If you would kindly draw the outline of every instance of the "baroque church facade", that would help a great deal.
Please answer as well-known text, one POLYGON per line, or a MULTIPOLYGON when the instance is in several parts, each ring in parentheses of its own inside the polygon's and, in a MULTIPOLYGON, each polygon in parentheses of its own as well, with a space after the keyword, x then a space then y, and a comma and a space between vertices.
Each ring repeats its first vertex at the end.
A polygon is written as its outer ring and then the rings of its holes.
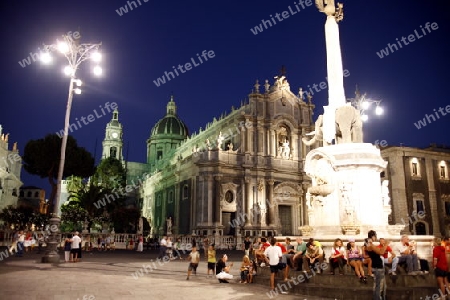
MULTIPOLYGON (((307 220, 305 196, 310 180, 303 170, 305 157, 310 149, 301 139, 314 130, 312 97, 304 98, 301 89, 298 94, 292 92, 285 76, 279 76, 272 85, 266 80, 263 86, 257 81, 247 101, 238 108, 232 108, 230 113, 208 123, 205 128, 191 134, 179 115, 173 96, 168 103, 165 116, 155 124, 147 141, 147 163, 124 162, 127 169, 127 183, 140 182, 136 195, 143 215, 150 223, 152 235, 174 234, 225 235, 300 235, 299 227, 305 225, 307 220)), ((123 145, 123 129, 116 110, 107 126, 103 147, 103 158, 111 156, 123 161, 122 151, 123 145)))

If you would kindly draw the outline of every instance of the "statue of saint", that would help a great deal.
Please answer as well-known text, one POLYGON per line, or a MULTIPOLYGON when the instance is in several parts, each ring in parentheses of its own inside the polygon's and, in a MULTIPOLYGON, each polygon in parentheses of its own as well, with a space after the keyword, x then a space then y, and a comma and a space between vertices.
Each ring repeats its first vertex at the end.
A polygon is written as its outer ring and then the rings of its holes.
POLYGON ((224 138, 221 131, 220 130, 219 135, 217 141, 218 145, 218 149, 221 150, 222 150, 222 141, 223 143, 224 138))
POLYGON ((167 229, 167 233, 169 236, 172 232, 171 233, 172 229, 172 220, 170 216, 167 220, 166 218, 167 229))
POLYGON ((290 157, 290 151, 289 142, 286 138, 285 141, 283 144, 283 157, 287 159, 290 157))

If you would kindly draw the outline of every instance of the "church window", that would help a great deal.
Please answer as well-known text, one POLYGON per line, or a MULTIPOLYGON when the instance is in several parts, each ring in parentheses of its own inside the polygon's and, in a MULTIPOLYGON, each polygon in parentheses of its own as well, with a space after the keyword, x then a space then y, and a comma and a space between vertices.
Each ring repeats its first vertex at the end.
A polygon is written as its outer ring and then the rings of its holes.
POLYGON ((424 223, 422 222, 417 222, 415 225, 415 234, 418 235, 424 235, 428 234, 426 232, 426 227, 424 223))
POLYGON ((168 203, 173 203, 174 201, 174 195, 173 191, 171 191, 169 192, 168 203))
POLYGON ((445 203, 445 210, 446 216, 450 216, 450 201, 443 202, 445 203))
POLYGON ((415 163, 412 163, 412 174, 416 176, 418 175, 418 172, 417 163, 413 162, 415 163))
POLYGON ((117 148, 115 147, 111 147, 110 150, 110 157, 117 158, 117 148))
POLYGON ((158 150, 157 153, 157 160, 159 160, 163 158, 163 151, 162 150, 158 150))
POLYGON ((445 161, 441 161, 439 164, 439 175, 440 179, 448 179, 448 175, 446 162, 445 161))
POLYGON ((161 206, 161 195, 158 195, 156 201, 156 206, 161 206))
POLYGON ((425 211, 424 206, 424 202, 421 200, 416 200, 416 203, 417 213, 422 212, 424 213, 425 211))
POLYGON ((12 194, 12 196, 17 196, 17 189, 13 189, 12 194))
POLYGON ((189 192, 188 185, 184 185, 183 190, 183 199, 187 199, 189 195, 189 192))

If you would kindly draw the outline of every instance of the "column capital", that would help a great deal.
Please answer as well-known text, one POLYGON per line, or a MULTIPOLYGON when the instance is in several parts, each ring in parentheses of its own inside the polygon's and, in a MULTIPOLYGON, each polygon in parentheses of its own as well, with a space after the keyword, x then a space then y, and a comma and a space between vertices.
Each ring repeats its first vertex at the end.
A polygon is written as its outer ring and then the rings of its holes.
POLYGON ((223 177, 223 175, 214 175, 214 178, 215 180, 220 182, 223 177))
POLYGON ((275 182, 273 179, 268 179, 267 182, 270 186, 273 186, 275 182))
POLYGON ((251 179, 251 177, 247 176, 244 177, 245 183, 250 183, 251 179))

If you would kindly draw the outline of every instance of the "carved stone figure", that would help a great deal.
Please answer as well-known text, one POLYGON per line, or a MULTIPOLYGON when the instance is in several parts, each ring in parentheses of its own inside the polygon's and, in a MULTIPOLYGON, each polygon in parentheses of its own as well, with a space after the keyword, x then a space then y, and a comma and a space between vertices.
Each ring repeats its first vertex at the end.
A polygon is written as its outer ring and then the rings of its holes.
POLYGON ((381 188, 381 196, 383 203, 384 206, 388 206, 390 202, 389 190, 388 186, 389 184, 389 180, 383 180, 381 188))
POLYGON ((290 157, 290 153, 289 140, 288 142, 287 138, 283 144, 283 157, 287 159, 290 157))
POLYGON ((166 218, 167 229, 167 233, 168 235, 172 234, 172 220, 170 216, 167 220, 166 218))
POLYGON ((209 138, 208 140, 207 138, 205 142, 208 149, 209 150, 213 149, 212 148, 209 138))
POLYGON ((221 131, 220 130, 219 135, 217 141, 218 145, 217 145, 219 150, 222 150, 222 143, 224 139, 224 138, 221 131))
MULTIPOLYGON (((336 144, 351 143, 363 143, 362 122, 359 111, 351 105, 346 105, 340 107, 336 109, 335 115, 336 129, 336 144)), ((301 139, 305 144, 309 146, 318 141, 323 140, 323 115, 319 115, 315 123, 314 137, 309 141, 304 138, 301 139)), ((324 140, 324 146, 330 145, 324 140)))

